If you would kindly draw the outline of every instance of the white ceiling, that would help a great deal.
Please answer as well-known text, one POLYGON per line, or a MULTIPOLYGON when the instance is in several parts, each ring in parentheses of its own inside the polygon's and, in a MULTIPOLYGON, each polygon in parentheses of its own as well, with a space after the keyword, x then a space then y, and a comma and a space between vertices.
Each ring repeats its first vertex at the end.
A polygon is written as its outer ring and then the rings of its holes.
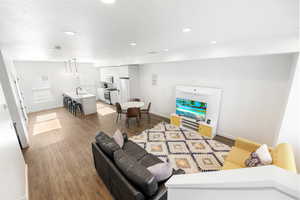
MULTIPOLYGON (((277 42, 290 41, 281 47, 275 46, 285 52, 293 51, 294 47, 289 46, 298 39, 299 23, 298 13, 299 9, 298 0, 118 0, 112 5, 104 4, 99 0, 0 0, 0 47, 9 51, 13 58, 19 60, 61 60, 76 57, 82 61, 89 61, 98 63, 102 65, 124 64, 150 62, 154 58, 155 62, 171 60, 167 58, 177 55, 178 58, 173 60, 183 60, 189 58, 185 54, 194 49, 199 49, 193 53, 195 58, 204 52, 208 48, 217 49, 221 47, 238 44, 239 48, 250 49, 249 44, 253 44, 250 51, 254 52, 259 49, 256 44, 260 45, 267 41, 269 45, 277 42), (69 36, 63 33, 65 31, 73 31, 78 33, 74 36, 69 36), (193 30, 188 33, 181 32, 186 26, 193 30), (62 50, 54 50, 54 45, 60 45, 62 50), (137 45, 133 47, 128 44, 135 41, 137 45), (214 40, 218 42, 214 46, 209 43, 214 40), (147 54, 155 50, 158 54, 147 54), (163 52, 167 48, 169 52, 163 52)), ((270 49, 265 51, 270 53, 270 49)))

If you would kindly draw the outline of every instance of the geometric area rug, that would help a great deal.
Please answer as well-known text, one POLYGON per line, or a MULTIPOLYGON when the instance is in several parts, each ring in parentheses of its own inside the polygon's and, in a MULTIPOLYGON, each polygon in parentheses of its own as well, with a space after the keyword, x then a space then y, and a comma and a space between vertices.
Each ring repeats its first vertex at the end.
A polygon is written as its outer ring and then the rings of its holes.
POLYGON ((224 160, 231 149, 230 147, 217 141, 201 135, 197 132, 182 127, 178 127, 164 122, 161 122, 152 128, 144 131, 141 134, 128 138, 139 145, 149 153, 153 154, 165 161, 167 157, 168 157, 174 169, 180 169, 185 170, 186 174, 211 171, 218 171, 223 166, 224 160))

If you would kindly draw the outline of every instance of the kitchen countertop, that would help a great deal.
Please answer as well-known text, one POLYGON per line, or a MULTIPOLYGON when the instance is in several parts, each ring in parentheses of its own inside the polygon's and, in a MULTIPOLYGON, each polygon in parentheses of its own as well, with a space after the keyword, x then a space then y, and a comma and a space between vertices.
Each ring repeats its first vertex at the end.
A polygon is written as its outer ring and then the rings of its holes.
POLYGON ((78 100, 87 98, 91 98, 95 97, 96 99, 96 96, 92 94, 86 94, 86 93, 84 94, 80 94, 78 95, 74 93, 68 92, 64 92, 65 95, 75 100, 78 100))

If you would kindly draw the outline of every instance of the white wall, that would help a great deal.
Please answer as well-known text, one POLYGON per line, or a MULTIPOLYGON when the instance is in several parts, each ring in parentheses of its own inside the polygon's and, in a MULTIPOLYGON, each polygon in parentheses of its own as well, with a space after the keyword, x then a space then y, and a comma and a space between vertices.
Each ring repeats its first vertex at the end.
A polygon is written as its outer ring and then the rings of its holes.
POLYGON ((26 178, 27 174, 25 163, 16 135, 15 131, 12 124, 13 124, 11 117, 8 110, 7 102, 2 90, 1 83, 0 81, 0 164, 0 193, 1 199, 10 200, 24 200, 28 199, 26 192, 27 182, 26 178))
POLYGON ((28 138, 28 132, 24 116, 23 115, 21 109, 20 100, 17 94, 15 85, 13 77, 15 73, 15 70, 14 65, 8 54, 0 51, 0 84, 1 82, 3 88, 4 94, 7 100, 7 104, 9 109, 10 115, 15 125, 22 147, 24 148, 28 147, 29 143, 28 138))
POLYGON ((288 84, 292 58, 292 54, 286 54, 282 55, 277 55, 212 59, 193 61, 140 65, 140 76, 141 96, 147 101, 151 101, 153 106, 151 112, 168 117, 170 113, 175 112, 175 85, 189 85, 215 87, 223 89, 218 134, 225 135, 231 137, 243 137, 267 144, 272 145, 275 136, 278 131, 286 100, 288 89, 288 84), (157 85, 153 87, 151 82, 152 74, 157 74, 158 78, 157 85))
POLYGON ((79 63, 78 70, 79 74, 79 78, 76 77, 65 72, 65 64, 62 62, 41 62, 19 61, 15 61, 16 70, 20 79, 20 86, 24 93, 24 100, 28 111, 31 112, 54 108, 62 106, 62 93, 66 91, 68 92, 75 91, 75 88, 80 85, 87 89, 90 93, 96 94, 96 88, 97 82, 100 79, 98 69, 94 68, 92 64, 84 63, 79 63), (52 97, 48 100, 41 103, 36 103, 34 100, 34 90, 33 89, 37 88, 48 87, 49 86, 49 90, 52 97), (48 83, 40 83, 43 76, 48 77, 48 83))
POLYGON ((293 77, 291 84, 291 89, 288 100, 283 120, 278 139, 277 143, 281 143, 286 142, 292 145, 294 151, 297 164, 298 170, 300 170, 300 122, 299 124, 300 116, 300 62, 299 55, 295 55, 295 67, 293 77))

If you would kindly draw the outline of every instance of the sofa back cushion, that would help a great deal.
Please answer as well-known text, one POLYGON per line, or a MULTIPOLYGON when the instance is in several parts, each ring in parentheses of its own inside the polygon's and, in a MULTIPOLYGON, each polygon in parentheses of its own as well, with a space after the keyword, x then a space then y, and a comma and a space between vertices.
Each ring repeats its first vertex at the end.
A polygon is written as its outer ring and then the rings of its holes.
POLYGON ((275 149, 272 152, 272 154, 273 164, 284 169, 297 173, 296 165, 295 162, 295 158, 291 145, 290 145, 286 143, 282 143, 282 144, 277 145, 275 149))
POLYGON ((152 196, 157 192, 158 188, 158 184, 156 179, 154 175, 151 174, 144 166, 137 162, 135 158, 132 157, 126 153, 121 149, 120 149, 114 152, 114 160, 116 165, 128 180, 141 190, 144 195, 148 196, 152 196))
POLYGON ((123 148, 122 148, 124 152, 134 158, 138 161, 148 154, 148 152, 140 146, 132 141, 128 140, 123 146, 123 148))
POLYGON ((99 132, 96 136, 96 142, 105 153, 112 159, 113 159, 113 153, 121 148, 120 147, 111 137, 110 137, 104 133, 103 132, 99 132))

